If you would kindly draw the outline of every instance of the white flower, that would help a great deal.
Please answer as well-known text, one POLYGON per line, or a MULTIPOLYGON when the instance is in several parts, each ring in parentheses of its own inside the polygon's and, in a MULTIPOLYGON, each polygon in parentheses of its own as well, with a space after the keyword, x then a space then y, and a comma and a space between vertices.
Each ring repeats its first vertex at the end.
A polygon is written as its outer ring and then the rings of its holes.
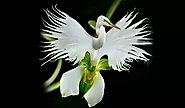
POLYGON ((50 52, 46 57, 50 58, 47 62, 55 60, 62 58, 70 61, 76 64, 80 62, 84 57, 86 52, 90 52, 90 56, 87 61, 86 66, 81 65, 72 70, 69 71, 63 74, 60 82, 61 84, 61 91, 63 98, 72 95, 79 95, 79 89, 80 81, 84 79, 87 81, 84 75, 88 73, 87 77, 93 78, 93 83, 89 90, 85 93, 84 97, 87 101, 90 107, 95 105, 102 100, 103 97, 105 84, 103 79, 99 72, 100 70, 104 69, 107 65, 112 67, 112 69, 120 71, 129 70, 130 66, 128 62, 132 62, 134 60, 142 60, 147 61, 148 59, 144 56, 150 54, 134 45, 148 45, 153 43, 148 42, 149 38, 145 38, 152 32, 144 30, 149 27, 147 23, 142 27, 137 27, 141 24, 147 19, 143 19, 136 23, 130 26, 131 23, 138 13, 131 12, 131 13, 126 15, 119 21, 114 25, 110 21, 109 19, 101 15, 98 17, 96 25, 96 34, 98 35, 98 39, 88 34, 78 22, 65 13, 57 9, 55 4, 55 7, 52 7, 56 14, 51 13, 48 9, 45 11, 49 19, 52 24, 50 24, 44 20, 44 26, 49 29, 43 29, 47 36, 57 39, 50 42, 45 42, 50 44, 44 47, 49 48, 43 52, 50 52), (104 61, 102 61, 102 65, 99 65, 102 56, 108 55, 108 59, 104 68, 104 61), (86 72, 86 70, 90 71, 88 67, 92 67, 93 65, 96 69, 92 71, 94 75, 88 75, 91 73, 86 72), (106 32, 105 30, 104 26, 108 26, 115 27, 106 32))
MULTIPOLYGON (((85 68, 85 66, 80 66, 76 67, 76 68, 69 71, 63 74, 61 79, 60 81, 61 87, 60 85, 60 90, 62 94, 62 97, 66 97, 72 95, 78 95, 79 93, 79 89, 80 81, 83 75, 85 68)), ((96 71, 95 76, 94 82, 91 88, 85 93, 84 97, 87 101, 90 108, 91 107, 95 105, 101 101, 103 97, 104 93, 105 83, 104 85, 104 80, 100 73, 96 71)))

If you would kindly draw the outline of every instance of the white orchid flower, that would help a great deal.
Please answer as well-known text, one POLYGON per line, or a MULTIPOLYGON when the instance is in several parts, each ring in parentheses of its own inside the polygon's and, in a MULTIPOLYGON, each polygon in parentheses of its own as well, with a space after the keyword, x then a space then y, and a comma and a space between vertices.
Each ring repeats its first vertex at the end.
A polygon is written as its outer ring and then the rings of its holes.
POLYGON ((126 15, 119 21, 115 25, 111 23, 109 19, 102 15, 98 17, 95 28, 98 39, 88 34, 78 22, 65 13, 57 9, 55 5, 52 9, 56 14, 52 13, 47 8, 45 11, 51 23, 51 25, 43 19, 43 24, 48 29, 42 29, 46 35, 50 37, 55 38, 55 40, 50 42, 45 42, 50 44, 44 47, 50 48, 44 51, 50 53, 46 57, 50 58, 47 62, 56 60, 62 58, 70 61, 76 64, 80 62, 79 66, 69 71, 64 73, 60 81, 60 90, 63 97, 74 95, 78 95, 80 90, 84 94, 84 98, 87 100, 89 107, 94 106, 102 100, 104 94, 104 90, 105 86, 103 78, 100 73, 100 70, 107 70, 112 69, 120 71, 126 70, 127 71, 129 70, 130 66, 129 62, 131 62, 134 60, 142 60, 146 61, 148 60, 145 55, 151 55, 143 50, 133 45, 148 45, 152 42, 148 42, 149 38, 145 38, 152 32, 144 30, 148 27, 148 23, 142 27, 137 27, 148 19, 145 18, 130 26, 131 23, 138 13, 134 13, 134 11, 126 15), (107 33, 104 26, 108 26, 113 27, 107 33), (108 55, 108 59, 102 59, 100 58, 105 55, 108 55))
MULTIPOLYGON (((93 106, 100 102, 102 99, 104 94, 104 90, 105 86, 103 78, 99 72, 93 73, 95 74, 92 79, 90 79, 84 78, 82 79, 83 76, 83 74, 87 74, 85 66, 79 66, 67 72, 63 74, 63 75, 60 81, 61 86, 60 89, 61 92, 63 97, 66 97, 72 95, 78 95, 79 93, 79 88, 81 79, 85 82, 83 83, 88 83, 89 80, 91 85, 92 84, 91 88, 84 94, 84 98, 87 100, 89 107, 93 106), (85 80, 86 79, 86 82, 85 80)), ((81 87, 83 86, 82 84, 81 87)), ((87 85, 86 87, 88 87, 87 85)))
POLYGON ((81 61, 80 65, 74 69, 71 70, 63 74, 61 79, 60 81, 61 87, 60 85, 60 90, 62 94, 63 97, 66 97, 72 95, 78 95, 79 93, 79 88, 81 92, 82 93, 84 94, 84 98, 87 100, 89 107, 93 106, 100 102, 102 100, 104 93, 105 83, 104 85, 104 80, 100 73, 100 70, 109 70, 112 68, 108 66, 108 64, 107 59, 101 59, 99 63, 96 68, 93 65, 91 68, 90 61, 90 54, 88 53, 87 52, 85 58, 81 61))

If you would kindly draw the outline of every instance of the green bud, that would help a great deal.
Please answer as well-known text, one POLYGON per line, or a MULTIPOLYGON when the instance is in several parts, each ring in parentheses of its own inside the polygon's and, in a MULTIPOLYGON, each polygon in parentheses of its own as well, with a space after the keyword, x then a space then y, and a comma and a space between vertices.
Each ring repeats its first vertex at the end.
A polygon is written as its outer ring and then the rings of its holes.
POLYGON ((89 20, 88 23, 90 26, 90 28, 91 26, 94 30, 96 26, 96 22, 93 20, 89 20))

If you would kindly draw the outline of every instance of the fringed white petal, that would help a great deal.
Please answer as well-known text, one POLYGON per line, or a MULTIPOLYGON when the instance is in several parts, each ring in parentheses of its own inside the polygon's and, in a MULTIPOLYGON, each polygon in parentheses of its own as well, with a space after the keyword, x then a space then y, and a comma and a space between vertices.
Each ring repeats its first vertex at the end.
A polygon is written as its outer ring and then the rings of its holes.
POLYGON ((149 45, 153 44, 148 40, 152 40, 150 38, 146 38, 146 36, 150 35, 152 32, 145 29, 149 28, 148 24, 146 24, 142 27, 137 27, 144 22, 146 22, 147 18, 143 19, 136 23, 132 25, 130 25, 138 13, 138 12, 134 14, 135 8, 134 11, 129 14, 126 15, 115 25, 121 28, 121 30, 120 30, 113 28, 111 29, 107 32, 106 41, 102 48, 100 49, 99 54, 100 56, 107 55, 108 57, 108 61, 110 66, 112 66, 114 70, 116 70, 120 71, 124 70, 128 71, 131 66, 128 64, 134 60, 142 60, 146 61, 148 60, 145 55, 151 55, 145 51, 135 46, 136 45, 149 45))
POLYGON ((84 66, 81 66, 77 67, 63 74, 61 79, 60 82, 60 91, 62 95, 62 97, 66 97, 72 95, 78 95, 79 93, 79 87, 80 81, 82 77, 83 71, 85 68, 84 66))
POLYGON ((87 92, 84 96, 84 97, 88 103, 88 106, 91 107, 99 103, 102 99, 104 95, 104 91, 105 85, 104 80, 100 73, 98 71, 97 76, 97 78, 95 80, 93 85, 92 86, 87 92))
MULTIPOLYGON (((53 55, 53 57, 46 61, 48 62, 52 60, 57 60, 57 59, 65 57, 65 59, 70 61, 74 63, 75 64, 82 60, 85 55, 86 51, 90 52, 91 53, 93 52, 92 43, 92 38, 83 28, 78 22, 65 13, 57 9, 56 5, 54 6, 52 6, 52 8, 55 13, 53 13, 47 9, 43 11, 45 11, 48 17, 49 21, 49 22, 48 22, 43 19, 43 25, 47 28, 43 29, 42 29, 45 33, 45 35, 50 37, 55 38, 55 41, 50 42, 54 47, 50 48, 52 47, 45 46, 50 49, 46 49, 45 51, 46 52, 50 51, 48 55, 53 55), (66 58, 66 55, 68 55, 68 58, 66 58), (68 53, 63 53, 63 52, 67 52, 68 53), (54 51, 56 52, 51 52, 54 51), (57 52, 56 50, 57 48, 57 52)), ((52 56, 48 56, 46 57, 50 57, 52 56)))

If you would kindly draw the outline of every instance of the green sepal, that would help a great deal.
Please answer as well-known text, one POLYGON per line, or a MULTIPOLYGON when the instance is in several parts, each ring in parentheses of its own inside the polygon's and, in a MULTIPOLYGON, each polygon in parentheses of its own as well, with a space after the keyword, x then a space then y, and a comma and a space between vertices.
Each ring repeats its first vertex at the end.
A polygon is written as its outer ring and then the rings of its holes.
POLYGON ((108 63, 108 59, 106 58, 102 58, 99 62, 97 66, 97 70, 112 70, 112 66, 111 68, 108 63))
POLYGON ((91 59, 90 53, 87 51, 85 54, 85 56, 80 62, 78 66, 80 66, 85 65, 86 67, 90 67, 90 63, 91 59))

